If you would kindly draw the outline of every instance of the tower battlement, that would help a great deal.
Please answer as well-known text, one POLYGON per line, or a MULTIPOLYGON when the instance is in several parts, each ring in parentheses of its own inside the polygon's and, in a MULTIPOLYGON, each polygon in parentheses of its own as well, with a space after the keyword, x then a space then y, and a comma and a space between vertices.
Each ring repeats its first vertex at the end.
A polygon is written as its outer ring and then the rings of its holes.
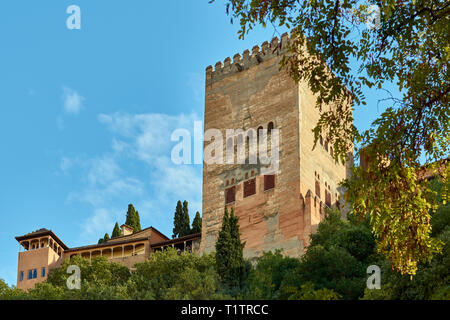
POLYGON ((242 54, 238 53, 234 55, 232 60, 229 56, 223 62, 221 61, 217 62, 214 67, 211 65, 206 68, 206 84, 208 85, 214 82, 236 73, 241 72, 261 63, 266 60, 285 53, 290 39, 289 35, 287 32, 281 35, 281 41, 278 37, 274 37, 270 42, 266 41, 262 43, 261 48, 257 45, 253 47, 251 52, 247 49, 242 54))

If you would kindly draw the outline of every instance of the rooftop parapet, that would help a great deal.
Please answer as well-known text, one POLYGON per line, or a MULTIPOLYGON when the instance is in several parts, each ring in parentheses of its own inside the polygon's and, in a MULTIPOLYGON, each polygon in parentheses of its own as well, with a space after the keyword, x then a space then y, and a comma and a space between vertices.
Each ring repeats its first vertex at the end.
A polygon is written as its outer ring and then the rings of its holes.
POLYGON ((285 53, 290 39, 288 33, 284 33, 281 37, 281 41, 277 36, 273 38, 270 43, 266 41, 262 43, 261 48, 258 46, 253 46, 251 53, 248 49, 243 52, 242 55, 238 53, 234 55, 232 60, 229 56, 222 62, 220 61, 216 63, 214 67, 210 65, 206 69, 206 78, 207 84, 222 79, 227 76, 246 70, 267 60, 276 56, 280 56, 281 54, 285 53))

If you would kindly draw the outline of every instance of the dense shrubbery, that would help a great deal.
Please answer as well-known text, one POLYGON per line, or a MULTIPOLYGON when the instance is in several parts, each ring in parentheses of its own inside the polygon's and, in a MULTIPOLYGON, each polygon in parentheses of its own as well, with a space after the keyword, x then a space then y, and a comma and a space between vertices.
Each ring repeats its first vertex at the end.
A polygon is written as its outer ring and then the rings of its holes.
MULTIPOLYGON (((445 245, 441 254, 435 256, 429 263, 420 265, 417 274, 412 279, 393 271, 388 261, 376 252, 376 243, 370 231, 368 222, 349 216, 348 221, 341 220, 338 214, 330 212, 326 219, 320 223, 317 233, 311 236, 311 243, 306 253, 300 260, 283 256, 281 251, 265 253, 250 266, 250 262, 242 259, 240 242, 237 229, 237 219, 234 214, 228 215, 222 231, 222 239, 216 249, 219 252, 217 262, 214 254, 200 256, 184 253, 180 255, 173 249, 152 254, 149 260, 136 265, 136 270, 130 273, 127 268, 115 263, 108 263, 105 257, 94 258, 91 265, 87 259, 76 256, 70 261, 66 260, 60 268, 51 270, 47 282, 39 284, 27 293, 14 288, 10 288, 0 279, 0 299, 298 299, 302 300, 371 299, 450 299, 450 205, 439 198, 439 207, 432 216, 433 236, 442 240, 445 245), (375 264, 381 267, 381 289, 366 290, 367 266, 375 264), (75 264, 80 267, 82 279, 80 290, 69 290, 65 284, 70 275, 65 272, 70 264, 75 264), (235 270, 231 270, 229 274, 222 269, 228 265, 236 266, 235 270), (234 252, 232 262, 227 260, 226 251, 234 252)), ((435 184, 435 190, 440 191, 440 184, 435 184)))

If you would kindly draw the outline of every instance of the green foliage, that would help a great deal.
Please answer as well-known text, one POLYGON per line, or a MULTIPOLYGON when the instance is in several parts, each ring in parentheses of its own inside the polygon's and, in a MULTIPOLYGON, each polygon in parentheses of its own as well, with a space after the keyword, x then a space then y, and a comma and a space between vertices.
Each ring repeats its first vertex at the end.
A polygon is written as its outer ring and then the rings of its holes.
POLYGON ((331 289, 342 295, 346 299, 356 299, 363 295, 364 290, 366 283, 366 269, 364 265, 344 249, 337 246, 331 246, 326 248, 319 245, 313 247, 309 247, 307 252, 302 258, 300 265, 290 277, 284 281, 282 287, 294 287, 299 288, 303 284, 309 281, 313 282, 318 289, 331 289))
POLYGON ((243 249, 246 244, 242 243, 241 244, 238 220, 240 220, 234 214, 234 208, 231 209, 231 214, 229 214, 226 207, 222 222, 222 227, 216 243, 216 266, 221 282, 222 286, 227 293, 236 294, 240 289, 244 287, 249 267, 243 257, 243 249))
POLYGON ((202 227, 202 219, 199 212, 197 211, 194 219, 192 223, 192 227, 191 232, 193 234, 197 233, 201 233, 202 227))
POLYGON ((121 236, 121 231, 117 222, 116 221, 114 228, 112 232, 112 234, 111 238, 115 238, 121 236))
POLYGON ((136 211, 135 217, 136 221, 134 229, 134 232, 138 232, 142 230, 140 222, 140 216, 138 211, 136 211))
POLYGON ((213 255, 204 255, 200 257, 195 254, 181 253, 180 255, 173 249, 171 248, 162 252, 156 252, 150 256, 149 260, 136 265, 136 271, 132 274, 131 281, 134 285, 131 294, 132 299, 209 299, 220 298, 217 294, 218 286, 218 277, 215 271, 215 261, 213 255))
POLYGON ((107 233, 105 233, 104 237, 99 239, 98 242, 98 244, 100 244, 104 243, 108 240, 110 239, 109 234, 107 233))
MULTIPOLYGON (((301 293, 299 297, 298 296, 298 300, 339 300, 343 297, 341 295, 329 289, 324 289, 314 290, 314 283, 310 282, 307 282, 301 286, 301 293)), ((297 297, 293 296, 292 295, 291 299, 295 299, 297 297)))
POLYGON ((250 273, 246 290, 246 298, 251 300, 256 299, 270 300, 275 299, 279 299, 282 294, 279 291, 281 284, 286 275, 290 274, 296 270, 301 262, 297 259, 283 256, 280 250, 274 251, 276 253, 266 252, 256 260, 256 265, 250 273))
POLYGON ((177 203, 177 204, 174 216, 174 221, 173 236, 171 237, 175 238, 185 236, 191 233, 190 224, 190 220, 188 210, 188 202, 184 200, 183 205, 180 200, 177 203))
POLYGON ((133 228, 133 233, 135 233, 142 230, 141 229, 139 213, 137 212, 132 204, 130 204, 129 203, 128 208, 126 215, 126 219, 125 224, 133 228))
MULTIPOLYGON (((284 26, 291 29, 291 39, 280 65, 298 82, 306 82, 317 98, 316 105, 321 115, 314 129, 315 143, 324 135, 333 146, 335 160, 344 162, 354 143, 365 147, 365 152, 370 161, 367 169, 354 169, 351 179, 343 184, 349 191, 347 200, 352 203, 356 214, 369 215, 372 228, 378 243, 378 248, 402 274, 414 275, 420 263, 429 261, 443 246, 431 237, 429 210, 434 206, 426 181, 420 181, 416 175, 424 157, 428 164, 448 156, 450 132, 449 115, 450 79, 449 75, 450 31, 448 0, 413 0, 400 2, 396 0, 368 1, 345 0, 339 1, 306 1, 228 0, 226 9, 229 16, 240 21, 239 38, 243 37, 257 25, 284 26), (387 91, 384 86, 396 85, 400 93, 398 98, 391 95, 379 103, 386 109, 367 131, 359 133, 353 124, 353 107, 366 104, 363 89, 377 88, 387 91), (374 25, 372 7, 378 8, 374 25)), ((357 149, 356 157, 361 156, 357 149)))

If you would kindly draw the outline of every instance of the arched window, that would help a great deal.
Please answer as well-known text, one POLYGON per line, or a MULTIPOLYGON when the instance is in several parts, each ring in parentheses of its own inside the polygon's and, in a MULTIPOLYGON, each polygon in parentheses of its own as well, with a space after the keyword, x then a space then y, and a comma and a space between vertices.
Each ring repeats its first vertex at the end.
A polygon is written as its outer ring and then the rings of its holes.
POLYGON ((231 149, 233 146, 233 137, 232 139, 231 137, 227 139, 227 149, 230 150, 231 150, 231 149))
POLYGON ((261 126, 259 126, 257 132, 257 140, 259 144, 260 138, 263 134, 263 127, 261 126))
POLYGON ((274 123, 273 122, 269 122, 268 124, 268 128, 267 131, 268 129, 268 134, 272 133, 271 132, 274 128, 274 123))

